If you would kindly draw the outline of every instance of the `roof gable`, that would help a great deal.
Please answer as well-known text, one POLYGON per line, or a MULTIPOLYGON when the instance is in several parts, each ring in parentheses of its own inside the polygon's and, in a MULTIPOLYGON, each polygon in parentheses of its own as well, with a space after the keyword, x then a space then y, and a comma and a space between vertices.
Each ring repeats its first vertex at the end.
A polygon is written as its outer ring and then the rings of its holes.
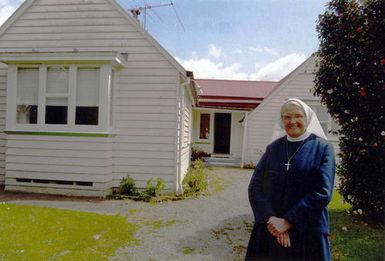
POLYGON ((114 0, 68 0, 64 1, 58 0, 26 0, 0 28, 0 52, 58 52, 81 51, 116 51, 130 53, 151 53, 158 52, 182 74, 186 77, 186 70, 131 16, 114 0))
POLYGON ((291 80, 297 76, 300 72, 305 71, 308 66, 314 63, 315 63, 315 55, 313 54, 295 69, 290 73, 278 82, 278 83, 275 87, 261 103, 258 107, 251 112, 249 116, 250 117, 257 113, 261 110, 268 104, 271 99, 273 99, 276 94, 286 87, 291 80))

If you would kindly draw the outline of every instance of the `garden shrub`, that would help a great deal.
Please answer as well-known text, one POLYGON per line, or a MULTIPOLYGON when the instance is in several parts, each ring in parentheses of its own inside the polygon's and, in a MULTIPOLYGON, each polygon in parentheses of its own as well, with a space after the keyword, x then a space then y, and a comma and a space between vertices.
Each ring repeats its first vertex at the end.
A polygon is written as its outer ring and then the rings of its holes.
POLYGON ((207 153, 198 147, 192 146, 191 149, 191 161, 203 160, 206 157, 210 157, 210 155, 211 154, 207 153))
POLYGON ((184 190, 184 194, 188 196, 190 195, 194 195, 196 196, 201 194, 208 190, 208 177, 206 172, 206 168, 204 164, 201 160, 196 160, 188 170, 186 175, 184 179, 183 180, 182 185, 184 190))
POLYGON ((354 0, 331 0, 328 5, 326 12, 320 16, 317 28, 320 40, 319 59, 315 82, 315 94, 321 97, 321 101, 326 104, 329 112, 339 125, 340 145, 340 164, 337 169, 337 173, 340 177, 340 191, 346 201, 352 205, 353 212, 362 213, 366 219, 380 223, 384 223, 385 187, 384 179, 385 169, 385 107, 385 1, 379 0, 358 1, 354 0))
POLYGON ((153 179, 151 179, 147 180, 147 184, 146 189, 144 192, 149 195, 149 196, 154 197, 158 196, 159 192, 165 188, 165 183, 163 179, 159 178, 156 179, 156 183, 157 184, 153 185, 153 179))
POLYGON ((128 175, 127 177, 123 177, 121 181, 120 182, 119 190, 119 194, 131 196, 136 196, 138 195, 138 191, 136 187, 135 180, 128 175))
POLYGON ((161 177, 156 179, 156 183, 154 186, 153 182, 153 178, 146 181, 146 187, 143 191, 139 191, 137 187, 136 188, 135 180, 129 176, 122 178, 118 192, 120 194, 114 196, 121 199, 120 195, 128 196, 128 198, 136 200, 148 201, 152 199, 153 197, 157 197, 159 195, 160 191, 164 189, 166 186, 164 181, 161 177))

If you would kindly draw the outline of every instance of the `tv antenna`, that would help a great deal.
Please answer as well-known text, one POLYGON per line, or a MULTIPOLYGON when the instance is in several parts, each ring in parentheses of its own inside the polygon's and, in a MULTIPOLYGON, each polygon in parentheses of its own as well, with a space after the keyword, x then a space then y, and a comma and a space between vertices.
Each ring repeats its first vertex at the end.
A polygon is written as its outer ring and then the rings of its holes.
POLYGON ((162 20, 157 13, 153 10, 154 8, 163 7, 172 6, 174 12, 179 23, 183 30, 184 32, 185 30, 184 26, 174 6, 174 3, 170 0, 170 3, 167 3, 155 5, 150 5, 145 1, 144 0, 145 5, 136 8, 130 9, 129 10, 135 19, 136 18, 139 22, 139 15, 141 15, 143 11, 144 15, 144 18, 143 25, 146 30, 147 28, 147 10, 151 10, 160 20, 162 20))

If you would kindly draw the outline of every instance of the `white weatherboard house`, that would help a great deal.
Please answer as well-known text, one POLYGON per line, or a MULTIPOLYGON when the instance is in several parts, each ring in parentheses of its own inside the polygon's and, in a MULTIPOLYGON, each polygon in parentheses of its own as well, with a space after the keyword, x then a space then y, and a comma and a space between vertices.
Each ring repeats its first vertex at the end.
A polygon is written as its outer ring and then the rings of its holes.
POLYGON ((117 186, 122 177, 129 175, 137 180, 137 185, 143 187, 147 179, 160 177, 164 179, 169 190, 182 193, 181 182, 190 163, 189 159, 194 91, 190 74, 170 55, 114 0, 27 0, 0 28, 0 127, 3 131, 0 137, 0 182, 5 184, 5 190, 15 190, 46 193, 92 196, 104 196, 113 187, 117 186))
POLYGON ((299 66, 280 81, 275 88, 262 102, 258 107, 246 116, 245 125, 245 129, 246 143, 244 155, 242 159, 242 164, 247 163, 256 163, 262 155, 266 147, 271 141, 272 133, 277 122, 280 116, 280 108, 286 99, 294 97, 302 100, 310 106, 315 112, 323 128, 325 133, 337 152, 338 152, 338 137, 331 132, 338 129, 338 125, 334 122, 328 113, 326 107, 320 103, 320 98, 313 95, 314 82, 316 67, 316 59, 313 54, 299 66))
POLYGON ((274 128, 280 116, 280 108, 286 99, 293 97, 302 99, 315 111, 328 138, 338 153, 338 137, 332 134, 331 130, 336 130, 338 127, 329 115, 325 106, 321 105, 319 97, 315 97, 313 93, 316 58, 311 56, 288 75, 278 82, 246 81, 194 80, 201 89, 198 93, 198 106, 193 108, 193 145, 198 148, 212 155, 209 161, 215 164, 242 166, 246 164, 256 164, 270 142, 274 128))

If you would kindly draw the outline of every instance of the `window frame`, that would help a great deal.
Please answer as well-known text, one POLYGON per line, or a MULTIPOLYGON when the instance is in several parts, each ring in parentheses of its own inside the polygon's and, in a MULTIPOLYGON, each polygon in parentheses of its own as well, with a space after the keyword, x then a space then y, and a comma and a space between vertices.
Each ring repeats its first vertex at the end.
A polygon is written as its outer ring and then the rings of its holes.
POLYGON ((199 140, 203 140, 206 141, 210 139, 211 131, 211 117, 212 119, 211 113, 209 113, 201 112, 199 115, 199 130, 198 136, 199 140), (202 138, 201 136, 202 132, 202 125, 204 122, 202 120, 203 116, 208 116, 208 120, 207 118, 205 122, 208 126, 207 125, 208 130, 208 134, 206 138, 202 138))
POLYGON ((8 64, 7 97, 6 126, 6 131, 41 132, 68 132, 91 133, 110 133, 111 129, 110 123, 112 72, 113 70, 111 64, 107 63, 51 63, 20 63, 8 64), (99 100, 98 125, 75 125, 76 115, 76 95, 77 75, 78 69, 84 67, 99 67, 99 100), (47 97, 53 96, 46 92, 47 82, 47 68, 53 66, 63 66, 69 68, 69 80, 67 104, 67 124, 45 124, 46 104, 47 97), (18 67, 19 68, 26 68, 30 67, 39 69, 38 105, 38 109, 37 124, 16 123, 18 67))

